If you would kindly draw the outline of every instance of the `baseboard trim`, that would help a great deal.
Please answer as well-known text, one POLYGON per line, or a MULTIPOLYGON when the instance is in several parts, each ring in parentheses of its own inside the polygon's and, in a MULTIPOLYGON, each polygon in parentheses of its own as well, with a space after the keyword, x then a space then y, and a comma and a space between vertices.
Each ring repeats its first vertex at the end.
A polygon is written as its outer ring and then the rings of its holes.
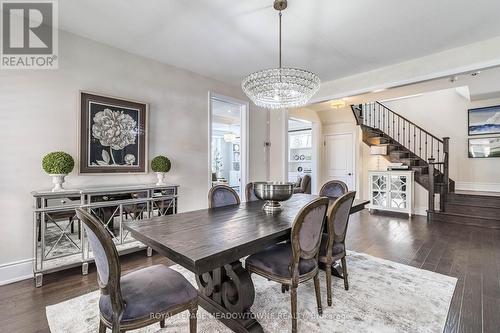
POLYGON ((415 207, 414 210, 414 215, 425 216, 427 216, 427 207, 415 207))
POLYGON ((489 183, 475 182, 471 182, 457 181, 455 184, 455 190, 472 191, 493 192, 500 192, 500 183, 489 183))
POLYGON ((31 259, 26 259, 9 263, 3 264, 0 265, 0 286, 28 279, 33 278, 33 259, 29 258, 31 259))

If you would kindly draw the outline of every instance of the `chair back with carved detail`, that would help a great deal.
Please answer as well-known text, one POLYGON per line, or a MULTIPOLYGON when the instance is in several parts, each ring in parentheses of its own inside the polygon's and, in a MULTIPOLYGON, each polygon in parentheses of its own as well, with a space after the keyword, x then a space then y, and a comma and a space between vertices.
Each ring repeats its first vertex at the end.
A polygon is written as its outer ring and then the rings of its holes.
POLYGON ((101 294, 105 297, 110 297, 113 313, 118 314, 123 312, 124 305, 121 292, 120 283, 121 271, 118 253, 110 234, 98 220, 88 212, 81 208, 76 208, 76 215, 82 221, 84 229, 88 239, 90 247, 92 250, 98 274, 98 283, 101 290, 101 294))
POLYGON ((293 260, 292 266, 294 270, 297 270, 300 259, 306 259, 317 258, 319 250, 322 232, 329 201, 327 198, 321 197, 316 199, 305 206, 299 212, 292 225, 291 240, 292 244, 293 260))
POLYGON ((339 180, 331 180, 324 184, 321 188, 319 194, 321 196, 325 196, 334 199, 338 198, 342 196, 348 192, 348 188, 346 184, 343 182, 339 180))
POLYGON ((216 185, 210 189, 208 196, 208 202, 209 208, 214 208, 232 205, 240 204, 240 199, 238 195, 235 190, 228 186, 224 185, 216 185))
POLYGON ((328 234, 328 245, 327 249, 331 249, 334 243, 344 243, 346 236, 350 212, 356 193, 355 191, 350 191, 336 200, 333 204, 329 209, 328 214, 327 228, 328 234))
POLYGON ((255 201, 259 200, 256 196, 254 190, 253 183, 248 183, 245 188, 246 198, 247 201, 255 201))

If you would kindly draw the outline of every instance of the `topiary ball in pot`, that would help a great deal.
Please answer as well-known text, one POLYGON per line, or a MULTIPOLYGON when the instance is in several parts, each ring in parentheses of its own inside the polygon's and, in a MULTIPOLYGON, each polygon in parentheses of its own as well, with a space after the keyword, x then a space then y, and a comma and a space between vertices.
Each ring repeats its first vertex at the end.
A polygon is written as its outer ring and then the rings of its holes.
POLYGON ((56 151, 58 152, 52 152, 45 155, 42 160, 42 167, 45 172, 52 176, 53 180, 54 187, 52 189, 53 192, 63 190, 64 177, 72 171, 74 167, 75 162, 71 155, 64 152, 56 151))
POLYGON ((159 155, 154 158, 151 162, 151 167, 152 171, 156 172, 157 178, 158 178, 158 182, 156 184, 157 186, 166 185, 165 180, 164 182, 165 173, 169 172, 169 171, 171 167, 171 163, 169 159, 165 156, 159 155))

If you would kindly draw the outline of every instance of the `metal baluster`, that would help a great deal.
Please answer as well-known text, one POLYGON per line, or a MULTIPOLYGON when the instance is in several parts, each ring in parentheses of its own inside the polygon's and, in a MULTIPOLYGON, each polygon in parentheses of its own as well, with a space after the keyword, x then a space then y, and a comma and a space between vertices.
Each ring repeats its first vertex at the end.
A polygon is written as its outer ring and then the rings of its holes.
POLYGON ((425 160, 428 160, 428 135, 426 131, 425 136, 425 160))
POLYGON ((423 130, 419 129, 419 157, 422 157, 422 131, 423 130))
POLYGON ((403 120, 403 138, 402 143, 404 147, 405 145, 406 138, 405 135, 405 126, 406 122, 407 121, 403 120))
POLYGON ((434 143, 433 145, 434 139, 435 138, 431 138, 431 158, 434 158, 433 152, 434 154, 433 149, 433 147, 434 143))
POLYGON ((392 119, 393 127, 392 125, 393 131, 392 135, 394 139, 395 137, 395 115, 396 114, 392 113, 392 119))
POLYGON ((413 133, 413 137, 414 149, 413 148, 415 154, 416 152, 416 126, 414 126, 413 129, 414 129, 413 133))
POLYGON ((402 142, 400 140, 400 119, 398 116, 398 134, 397 132, 398 141, 397 139, 398 143, 402 142))
POLYGON ((440 144, 438 140, 437 145, 437 161, 440 162, 440 144))
POLYGON ((377 115, 378 121, 378 126, 379 130, 381 128, 380 125, 380 104, 377 104, 378 110, 378 117, 377 115))
POLYGON ((385 121, 386 117, 386 110, 387 109, 383 108, 382 113, 382 124, 384 133, 386 133, 385 121))
POLYGON ((411 123, 408 123, 408 148, 411 152, 411 123))
POLYGON ((372 116, 372 112, 371 103, 369 109, 370 110, 369 113, 369 126, 372 127, 372 123, 371 120, 372 116))

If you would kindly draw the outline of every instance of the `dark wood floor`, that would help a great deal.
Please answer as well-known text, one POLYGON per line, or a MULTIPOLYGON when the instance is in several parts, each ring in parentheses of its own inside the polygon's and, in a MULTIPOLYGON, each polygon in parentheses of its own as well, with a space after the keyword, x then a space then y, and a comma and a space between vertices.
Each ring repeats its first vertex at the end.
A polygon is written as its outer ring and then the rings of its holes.
MULTIPOLYGON (((424 217, 415 217, 409 220, 405 217, 372 214, 365 211, 352 216, 348 234, 348 249, 365 253, 428 270, 457 277, 458 283, 452 301, 445 332, 500 332, 500 230, 484 229, 453 224, 441 223, 428 224, 424 217)), ((80 270, 76 269, 44 276, 44 287, 35 289, 31 280, 0 287, 0 331, 12 333, 49 332, 45 314, 45 306, 53 304, 93 291, 97 289, 95 269, 92 265, 88 276, 80 276, 80 270)), ((122 257, 123 272, 158 263, 172 263, 156 255, 149 259, 143 252, 122 257)))

